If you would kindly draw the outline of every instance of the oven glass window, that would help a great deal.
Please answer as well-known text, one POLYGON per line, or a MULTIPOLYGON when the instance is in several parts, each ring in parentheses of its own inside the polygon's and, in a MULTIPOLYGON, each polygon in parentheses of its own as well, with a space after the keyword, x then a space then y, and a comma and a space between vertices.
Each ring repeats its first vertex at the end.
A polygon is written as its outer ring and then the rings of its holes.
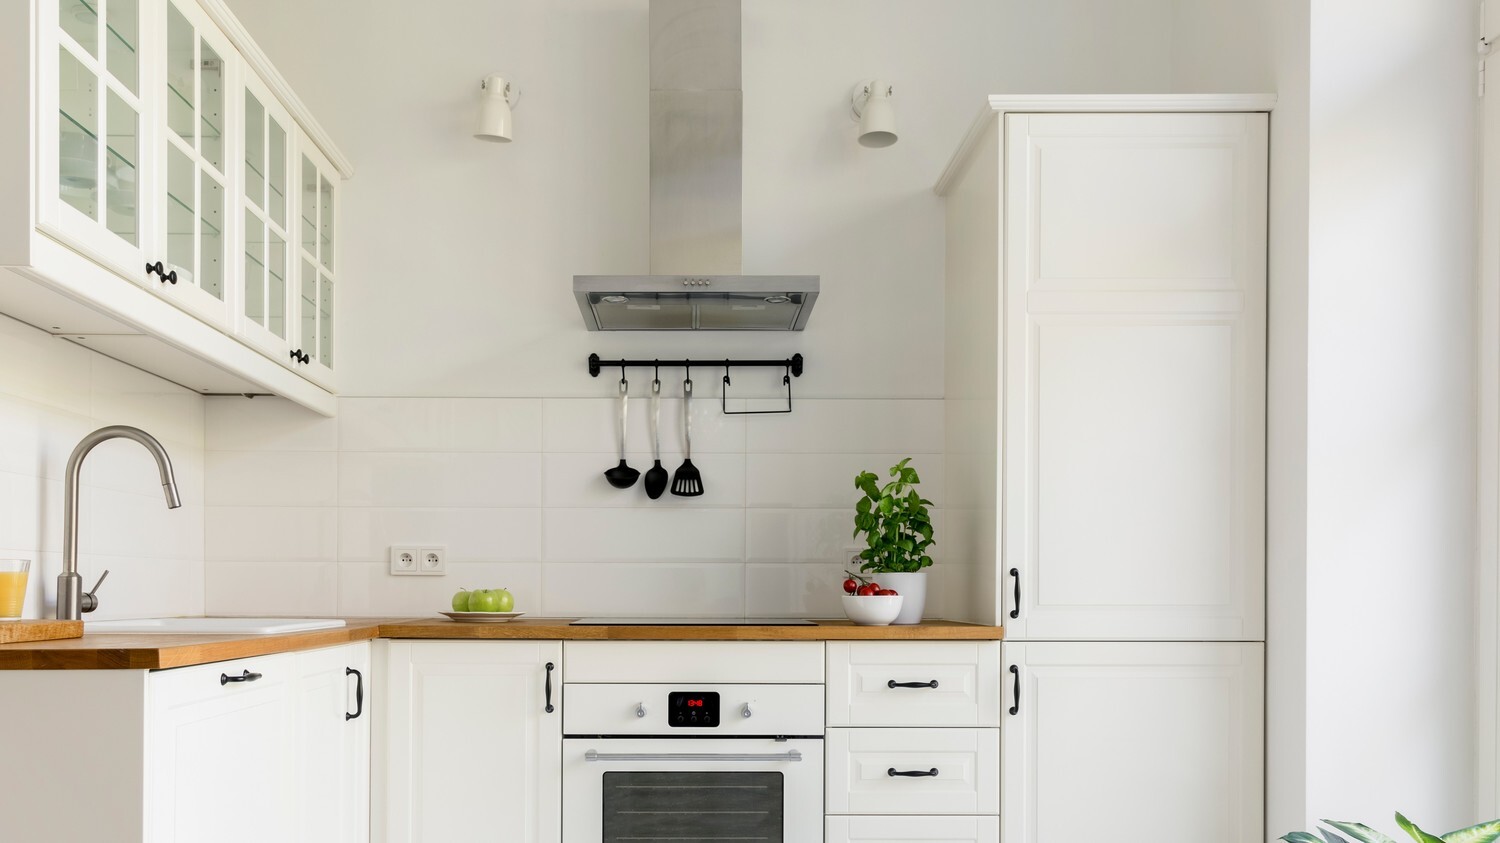
POLYGON ((630 841, 681 840, 701 841, 732 840, 783 843, 784 776, 779 772, 608 772, 603 775, 603 843, 623 843, 630 841))

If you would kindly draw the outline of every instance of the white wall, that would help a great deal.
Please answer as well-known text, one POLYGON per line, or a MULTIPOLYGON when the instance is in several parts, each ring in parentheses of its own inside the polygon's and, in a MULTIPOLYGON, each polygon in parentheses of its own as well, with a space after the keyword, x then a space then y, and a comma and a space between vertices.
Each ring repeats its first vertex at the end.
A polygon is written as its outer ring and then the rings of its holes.
POLYGON ((106 568, 112 572, 99 593, 100 609, 88 619, 198 614, 203 611, 203 398, 189 391, 5 317, 0 321, 0 452, 0 557, 33 560, 23 617, 53 617, 57 577, 61 570, 63 482, 67 460, 74 446, 88 432, 108 424, 135 424, 159 438, 172 458, 183 506, 175 511, 166 508, 155 463, 146 451, 133 442, 113 441, 98 445, 84 465, 80 497, 80 571, 88 589, 106 568))
POLYGON ((1281 240, 1274 248, 1273 331, 1272 383, 1282 403, 1272 408, 1272 520, 1271 831, 1276 834, 1330 815, 1389 827, 1395 809, 1439 831, 1474 822, 1473 697, 1476 418, 1474 305, 1475 184, 1474 5, 1466 0, 1385 0, 1379 4, 1285 2, 1278 6, 1280 92, 1273 213, 1281 240), (1308 218, 1305 242, 1296 222, 1302 213, 1308 218))
MULTIPOLYGON (((231 0, 232 8, 356 164, 344 194, 339 302, 340 420, 302 420, 265 402, 210 401, 208 605, 211 611, 430 612, 439 593, 497 578, 519 584, 525 605, 550 612, 838 613, 830 592, 849 538, 853 473, 915 454, 933 500, 943 496, 944 213, 931 185, 988 93, 1156 92, 1173 89, 1179 31, 1205 28, 1211 41, 1235 34, 1239 17, 1180 16, 1174 0, 944 0, 752 0, 743 6, 745 119, 744 270, 753 273, 819 273, 824 291, 805 334, 589 335, 570 295, 574 273, 644 272, 647 265, 647 0, 450 0, 438 6, 374 0, 358 10, 327 0, 231 0), (616 377, 587 378, 583 361, 592 350, 608 356, 807 356, 792 416, 726 420, 704 407, 720 440, 703 464, 714 498, 657 502, 602 486, 613 443, 609 422, 616 377), (851 87, 876 73, 895 84, 901 141, 886 151, 858 147, 847 107, 851 87), (478 79, 501 70, 522 87, 515 142, 501 148, 471 140, 478 79), (393 580, 380 571, 385 544, 409 541, 447 541, 461 573, 436 581, 393 580), (514 415, 501 433, 456 440, 451 427, 514 415), (503 490, 472 483, 471 468, 487 463, 516 476, 503 490), (279 464, 299 479, 291 494, 263 474, 279 464), (412 471, 429 484, 411 495, 396 489, 412 471), (372 438, 366 430, 385 423, 404 431, 394 439, 372 438), (298 431, 270 439, 255 430, 262 423, 298 431), (684 582, 702 599, 695 605, 679 593, 684 582)), ((736 395, 775 395, 778 374, 745 371, 735 378, 736 395)), ((702 372, 697 394, 717 403, 719 372, 702 372)), ((940 512, 938 557, 963 555, 962 541, 944 541, 940 512)), ((670 373, 665 394, 680 396, 679 372, 670 373)), ((669 439, 667 464, 676 466, 681 446, 669 439)), ((953 571, 949 585, 962 592, 967 572, 953 571)))

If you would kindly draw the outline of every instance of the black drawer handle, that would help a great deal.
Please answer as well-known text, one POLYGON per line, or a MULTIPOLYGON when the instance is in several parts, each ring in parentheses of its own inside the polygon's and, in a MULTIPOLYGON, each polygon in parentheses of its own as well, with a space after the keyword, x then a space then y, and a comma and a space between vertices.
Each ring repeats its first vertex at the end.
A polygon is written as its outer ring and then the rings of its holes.
POLYGON ((221 686, 231 683, 240 683, 253 682, 262 678, 262 674, 258 673, 254 673, 246 669, 238 676, 231 676, 221 673, 221 686))
POLYGON ((900 688, 928 688, 935 689, 939 687, 938 680, 933 679, 927 682, 897 682, 894 680, 888 680, 887 687, 891 689, 900 688))
POLYGON ((936 767, 926 771, 917 770, 915 771, 899 771, 894 768, 888 768, 888 777, 938 777, 939 771, 936 767))
POLYGON ((545 706, 544 711, 549 714, 554 712, 555 709, 551 701, 552 693, 552 673, 556 665, 552 662, 547 662, 545 666, 546 671, 545 688, 545 706))
POLYGON ((1013 716, 1018 715, 1020 709, 1021 687, 1020 673, 1017 665, 1010 665, 1009 670, 1013 677, 1014 682, 1013 691, 1013 704, 1009 709, 1009 714, 1013 716))
POLYGON ((1010 568, 1009 574, 1014 578, 1014 598, 1013 607, 1009 614, 1012 619, 1017 619, 1019 616, 1019 609, 1022 597, 1021 592, 1020 576, 1018 568, 1010 568))
POLYGON ((363 712, 363 701, 364 693, 362 673, 356 669, 346 667, 346 676, 353 675, 357 678, 356 691, 356 698, 357 708, 354 714, 345 713, 346 721, 359 718, 363 712))

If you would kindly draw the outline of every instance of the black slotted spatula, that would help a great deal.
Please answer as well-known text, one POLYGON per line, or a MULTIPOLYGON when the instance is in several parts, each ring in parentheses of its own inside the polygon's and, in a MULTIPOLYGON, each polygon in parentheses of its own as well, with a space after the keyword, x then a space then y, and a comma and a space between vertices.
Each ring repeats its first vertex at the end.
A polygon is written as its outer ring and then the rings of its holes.
POLYGON ((674 473, 671 491, 675 496, 694 497, 703 495, 704 488, 700 472, 693 464, 691 458, 691 403, 693 383, 689 376, 684 382, 684 424, 686 447, 684 463, 674 473))

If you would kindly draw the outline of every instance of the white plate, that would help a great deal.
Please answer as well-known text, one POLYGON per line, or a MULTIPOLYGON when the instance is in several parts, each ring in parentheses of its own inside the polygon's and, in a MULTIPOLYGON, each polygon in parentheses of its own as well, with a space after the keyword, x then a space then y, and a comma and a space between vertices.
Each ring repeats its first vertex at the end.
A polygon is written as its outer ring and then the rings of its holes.
POLYGON ((456 612, 442 611, 441 614, 457 622, 480 623, 499 623, 506 622, 525 614, 524 612, 456 612))

